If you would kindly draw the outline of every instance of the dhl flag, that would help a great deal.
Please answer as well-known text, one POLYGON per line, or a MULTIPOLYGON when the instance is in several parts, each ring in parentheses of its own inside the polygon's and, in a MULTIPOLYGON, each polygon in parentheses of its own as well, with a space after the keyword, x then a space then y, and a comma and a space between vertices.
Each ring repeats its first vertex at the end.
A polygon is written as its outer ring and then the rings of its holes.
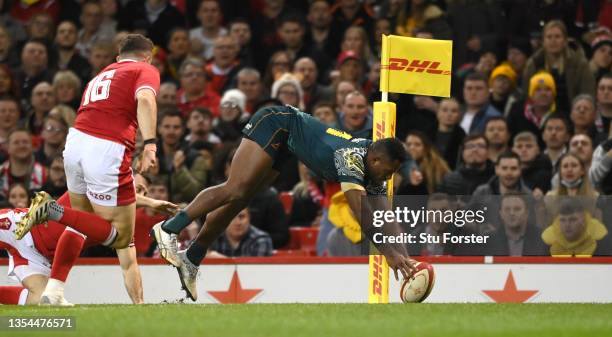
POLYGON ((412 38, 391 35, 383 36, 382 43, 381 73, 380 80, 380 91, 385 92, 402 93, 419 95, 449 97, 450 93, 452 54, 452 41, 412 38))

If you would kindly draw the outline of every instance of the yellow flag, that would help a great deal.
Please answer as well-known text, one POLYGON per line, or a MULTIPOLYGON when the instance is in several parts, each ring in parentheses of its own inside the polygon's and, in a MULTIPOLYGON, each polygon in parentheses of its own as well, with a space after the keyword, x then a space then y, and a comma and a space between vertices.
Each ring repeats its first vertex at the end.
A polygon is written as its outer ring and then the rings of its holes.
POLYGON ((385 92, 401 93, 432 96, 450 97, 452 54, 452 41, 412 38, 391 35, 382 37, 382 51, 380 85, 380 91, 385 92))

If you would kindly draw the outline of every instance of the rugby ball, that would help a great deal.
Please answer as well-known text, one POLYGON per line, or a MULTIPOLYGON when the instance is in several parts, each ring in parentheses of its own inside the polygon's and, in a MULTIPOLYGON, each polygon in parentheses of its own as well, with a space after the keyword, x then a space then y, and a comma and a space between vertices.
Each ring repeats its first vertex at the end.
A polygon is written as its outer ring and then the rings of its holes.
POLYGON ((423 262, 417 262, 416 267, 418 271, 414 274, 414 278, 404 279, 401 284, 400 291, 400 298, 405 303, 414 303, 421 302, 427 298, 433 288, 435 280, 435 275, 433 267, 429 263, 423 262))

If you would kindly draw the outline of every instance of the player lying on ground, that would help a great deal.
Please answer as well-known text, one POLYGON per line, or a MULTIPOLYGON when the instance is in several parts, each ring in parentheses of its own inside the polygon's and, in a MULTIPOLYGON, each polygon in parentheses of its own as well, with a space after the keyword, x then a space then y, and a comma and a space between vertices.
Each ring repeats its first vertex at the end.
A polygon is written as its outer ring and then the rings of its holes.
MULTIPOLYGON (((295 154, 300 161, 321 177, 331 182, 340 182, 349 204, 363 231, 370 240, 379 229, 372 226, 368 219, 362 219, 362 214, 371 214, 375 206, 366 202, 362 211, 362 197, 368 195, 386 195, 386 181, 395 173, 406 158, 406 153, 401 142, 390 138, 374 142, 364 139, 354 139, 347 133, 328 127, 310 116, 290 106, 268 107, 258 111, 243 130, 245 137, 240 144, 231 163, 229 177, 225 183, 205 189, 182 211, 172 218, 153 227, 152 231, 159 246, 160 255, 178 269, 181 282, 191 300, 197 300, 196 281, 199 266, 211 244, 225 229, 236 214, 246 207, 253 196, 258 190, 267 186, 275 180, 288 152, 295 154), (178 252, 176 235, 194 220, 206 216, 205 224, 196 239, 187 250, 178 252)), ((397 277, 399 270, 406 278, 411 276, 415 266, 402 245, 395 246, 376 245, 380 252, 384 254, 397 277)), ((383 207, 388 208, 388 204, 383 196, 384 203, 383 207)))
MULTIPOLYGON (((71 209, 68 194, 64 194, 57 202, 52 200, 48 194, 41 192, 32 201, 33 206, 29 209, 0 210, 0 248, 7 249, 13 262, 13 268, 9 268, 9 276, 15 276, 23 286, 0 286, 0 304, 37 304, 42 297, 44 304, 71 305, 63 298, 63 285, 60 293, 44 293, 48 281, 64 284, 71 269, 83 248, 103 243, 105 238, 92 229, 96 227, 112 231, 113 227, 109 222, 94 214, 71 209), (33 213, 42 213, 45 208, 47 213, 38 218, 41 222, 33 223, 33 213), (31 226, 48 221, 46 226, 31 226), (86 237, 87 233, 92 234, 86 237)), ((123 274, 126 289, 134 304, 143 303, 142 283, 136 259, 136 248, 132 245, 126 248, 116 250, 123 274)), ((160 212, 174 215, 179 207, 166 201, 152 199, 145 196, 146 190, 140 190, 136 197, 137 206, 153 208, 160 212)))

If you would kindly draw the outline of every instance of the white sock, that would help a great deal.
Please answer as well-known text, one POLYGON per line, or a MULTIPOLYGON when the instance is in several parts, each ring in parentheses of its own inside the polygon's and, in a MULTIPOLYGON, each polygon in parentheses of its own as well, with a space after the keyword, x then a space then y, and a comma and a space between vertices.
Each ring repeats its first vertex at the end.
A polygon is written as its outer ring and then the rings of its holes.
POLYGON ((57 280, 58 279, 49 278, 44 293, 59 293, 63 294, 64 292, 65 282, 57 280))
POLYGON ((29 292, 28 289, 23 289, 20 293, 19 299, 18 301, 18 305, 25 305, 28 297, 29 292))

